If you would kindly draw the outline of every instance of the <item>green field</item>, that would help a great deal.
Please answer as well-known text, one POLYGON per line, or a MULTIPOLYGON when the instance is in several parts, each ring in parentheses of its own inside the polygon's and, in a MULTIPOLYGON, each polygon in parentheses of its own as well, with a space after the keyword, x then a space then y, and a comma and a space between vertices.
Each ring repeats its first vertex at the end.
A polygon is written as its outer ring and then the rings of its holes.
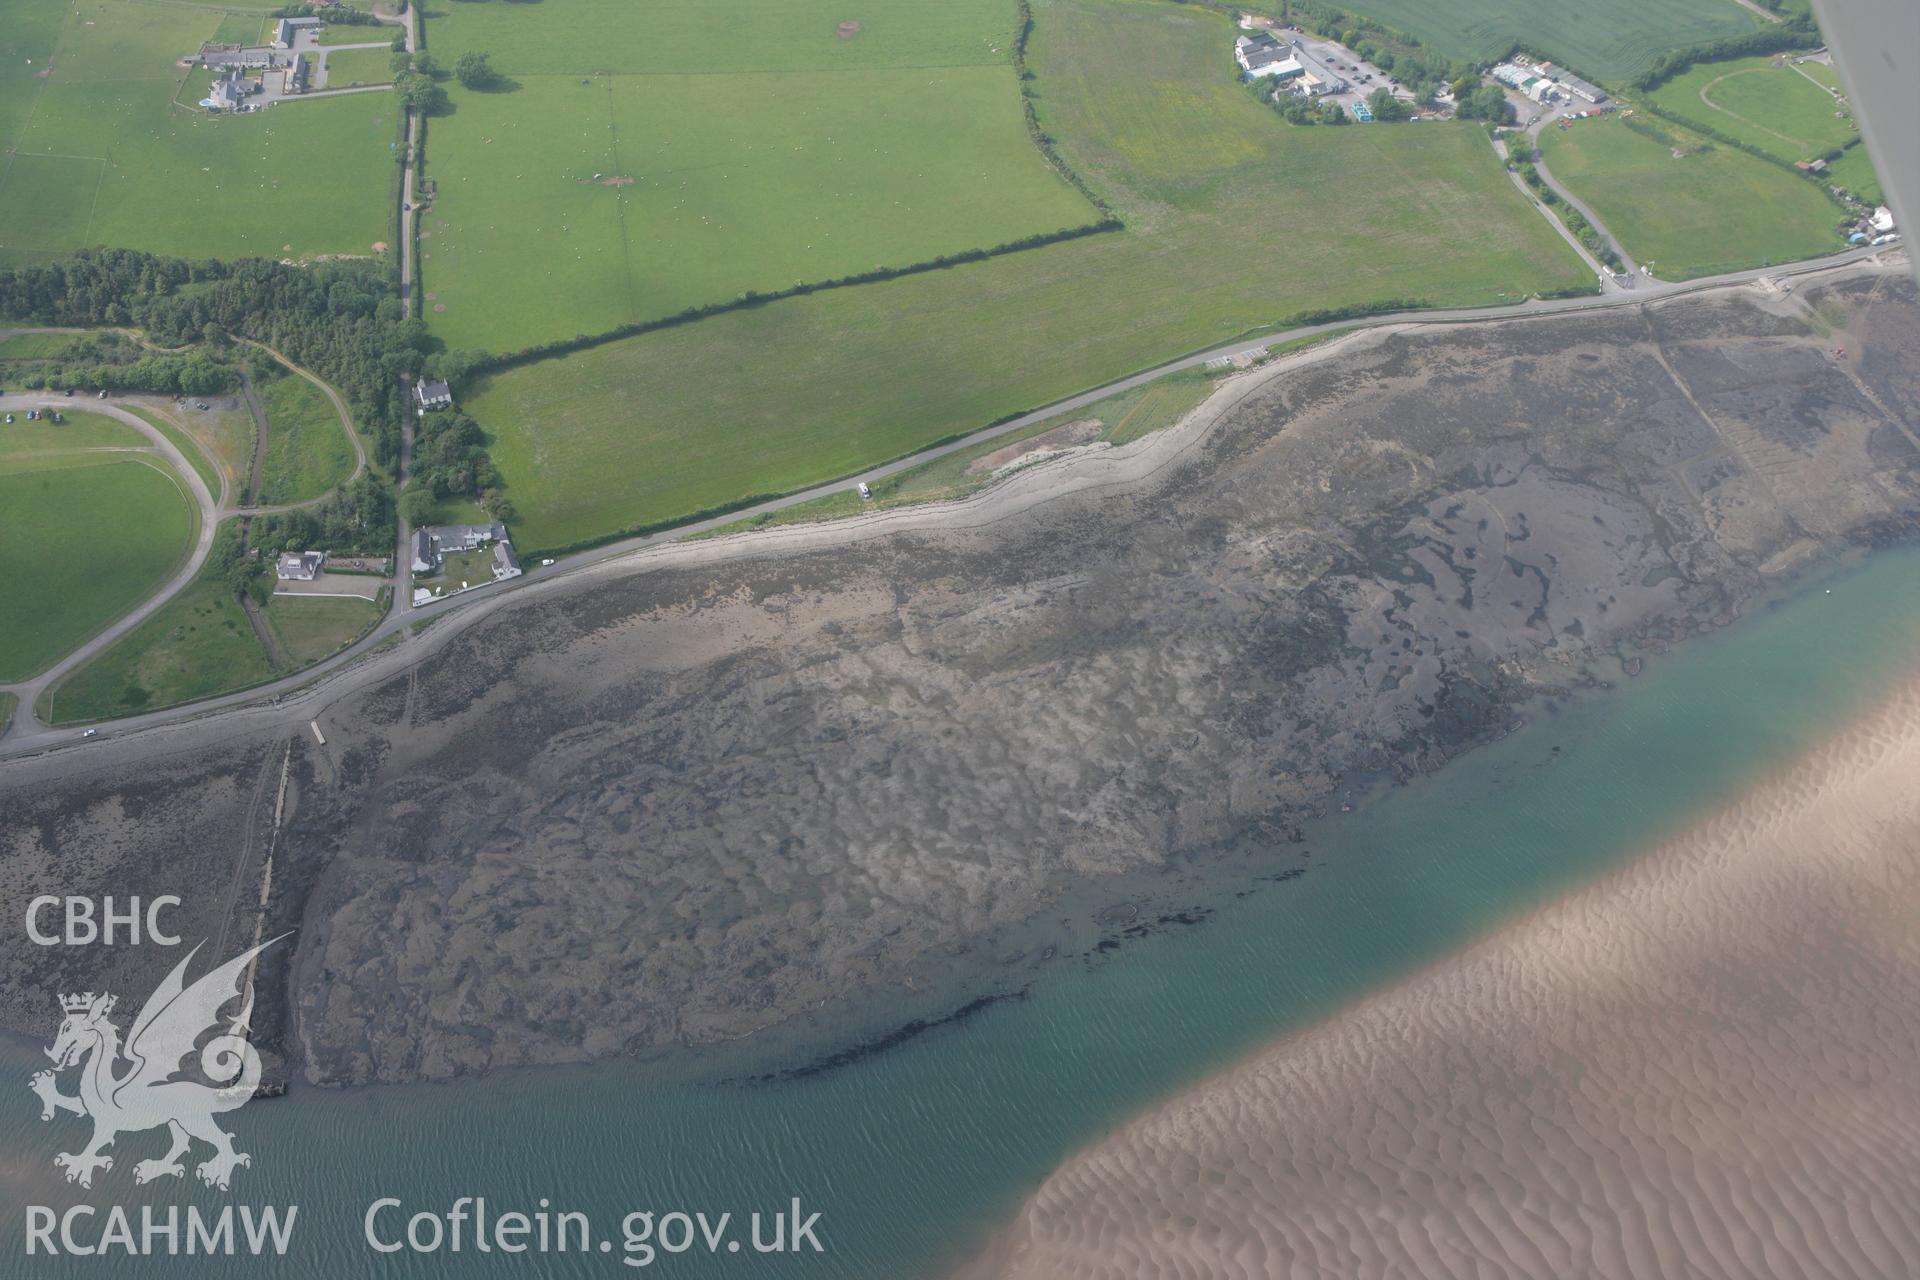
POLYGON ((1787 162, 1810 159, 1831 148, 1840 147, 1857 135, 1850 114, 1838 105, 1833 95, 1791 66, 1776 66, 1772 59, 1763 57, 1701 64, 1655 90, 1649 98, 1662 109, 1688 123, 1706 126, 1787 162))
POLYGON ((137 431, 114 419, 98 414, 62 410, 67 421, 56 424, 45 418, 29 422, 23 413, 16 412, 14 425, 0 425, 0 459, 10 463, 31 455, 86 448, 149 448, 152 443, 137 431))
POLYGON ((169 440, 183 455, 217 502, 221 495, 222 474, 206 451, 190 434, 154 408, 123 404, 123 408, 145 421, 169 440))
POLYGON ((433 122, 428 171, 439 191, 422 223, 422 271, 433 331, 453 347, 501 351, 673 314, 685 308, 1007 242, 1098 220, 1098 212, 1048 166, 1027 135, 1008 49, 1015 11, 1009 0, 963 0, 933 8, 886 0, 848 40, 835 35, 847 12, 818 0, 757 0, 717 21, 703 0, 655 0, 643 6, 581 0, 563 8, 459 3, 432 20, 432 51, 446 65, 467 48, 487 49, 510 89, 472 93, 449 81, 453 112, 433 122))
POLYGON ((382 610, 372 601, 343 597, 287 595, 275 595, 266 611, 269 624, 284 656, 295 666, 304 666, 328 656, 363 633, 379 619, 382 610))
POLYGON ((392 82, 391 61, 393 54, 388 47, 373 49, 351 49, 330 53, 327 57, 327 80, 323 87, 331 89, 345 87, 355 84, 384 84, 392 82))
POLYGON ((67 676, 42 697, 39 712, 48 723, 65 723, 129 715, 264 682, 274 673, 239 603, 219 577, 204 573, 157 612, 102 653, 67 676))
POLYGON ((1629 78, 1644 70, 1661 52, 1752 32, 1758 24, 1757 18, 1731 0, 1609 0, 1603 5, 1584 0, 1361 0, 1350 0, 1345 7, 1412 35, 1443 56, 1465 61, 1486 60, 1517 44, 1532 53, 1559 61, 1588 76, 1606 80, 1629 78))
POLYGON ((46 667, 154 592, 176 568, 195 531, 197 516, 178 482, 159 465, 111 454, 61 453, 27 442, 0 435, 0 680, 18 680, 46 667))
POLYGON ((354 454, 338 414, 321 389, 303 377, 288 373, 256 386, 268 415, 268 435, 261 490, 255 505, 274 505, 320 498, 347 480, 353 471, 354 454))
POLYGON ((793 299, 597 347, 496 375, 463 393, 464 404, 494 437, 490 452, 508 480, 524 555, 843 475, 1167 359, 1314 310, 1403 297, 1441 304, 1496 304, 1528 293, 1591 283, 1581 262, 1509 182, 1481 131, 1469 124, 1289 129, 1231 79, 1231 25, 1207 10, 1123 0, 1051 0, 1038 5, 1030 55, 1043 123, 1077 167, 1120 209, 1130 229, 923 275, 793 299))
POLYGON ((1634 130, 1625 120, 1606 118, 1542 132, 1541 154, 1554 176, 1592 207, 1628 255, 1665 280, 1678 280, 1811 257, 1842 247, 1837 227, 1841 212, 1814 183, 1768 162, 1723 145, 1716 145, 1662 120, 1652 125, 1676 145, 1634 130))
POLYGON ((215 118, 195 107, 205 72, 191 78, 175 61, 220 29, 223 15, 214 8, 93 0, 78 11, 50 0, 18 0, 7 9, 14 42, 38 41, 0 71, 0 196, 0 266, 38 261, 100 243, 188 256, 365 254, 387 235, 397 108, 390 95, 366 94, 288 104, 238 118, 215 118), (52 75, 38 79, 55 47, 47 33, 58 33, 52 75))
POLYGON ((1100 440, 1117 447, 1172 425, 1204 400, 1219 384, 1206 370, 1184 370, 1080 408, 1062 412, 1017 431, 951 453, 878 480, 871 485, 872 499, 862 499, 852 487, 695 536, 704 538, 755 528, 836 519, 859 511, 960 498, 990 482, 998 468, 978 464, 989 455, 1072 423, 1097 424, 1097 429, 1078 445, 1100 440))
POLYGON ((28 360, 54 358, 61 355, 84 336, 79 334, 42 332, 16 334, 0 340, 0 360, 28 360))

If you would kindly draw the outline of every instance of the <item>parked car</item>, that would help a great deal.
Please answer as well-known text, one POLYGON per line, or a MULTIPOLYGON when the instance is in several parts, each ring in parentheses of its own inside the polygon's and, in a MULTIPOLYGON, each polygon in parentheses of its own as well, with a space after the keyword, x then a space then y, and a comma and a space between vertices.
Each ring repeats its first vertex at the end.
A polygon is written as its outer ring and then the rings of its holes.
POLYGON ((196 402, 195 407, 200 410, 208 410, 211 406, 206 402, 196 402))
POLYGON ((859 495, 862 500, 871 500, 873 496, 869 485, 865 482, 859 482, 858 487, 858 491, 859 495))
POLYGON ((68 397, 72 397, 75 393, 71 388, 64 390, 64 395, 68 397))
POLYGON ((90 728, 83 731, 83 738, 91 738, 97 736, 99 730, 95 728, 90 728))
POLYGON ((104 389, 100 389, 97 394, 99 399, 103 400, 108 397, 108 392, 104 389))
POLYGON ((15 420, 14 414, 8 412, 5 416, 5 423, 9 425, 13 424, 15 420))

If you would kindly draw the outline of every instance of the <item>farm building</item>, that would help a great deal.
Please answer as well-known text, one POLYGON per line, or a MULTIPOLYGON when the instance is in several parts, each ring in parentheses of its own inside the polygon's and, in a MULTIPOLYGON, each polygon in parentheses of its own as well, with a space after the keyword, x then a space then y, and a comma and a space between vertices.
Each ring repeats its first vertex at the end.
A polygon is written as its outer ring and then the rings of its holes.
POLYGON ((1561 95, 1554 81, 1536 78, 1524 90, 1526 96, 1537 103, 1548 104, 1559 100, 1561 95))
POLYGON ((449 384, 445 381, 437 381, 421 378, 416 382, 415 395, 420 412, 424 413, 428 409, 434 409, 450 407, 453 401, 449 384))
POLYGON ((1512 63, 1502 63, 1493 67, 1489 73, 1494 80, 1513 88, 1523 90, 1539 76, 1532 68, 1512 63))
POLYGON ((281 18, 277 23, 273 42, 275 47, 282 49, 290 49, 296 36, 301 30, 321 27, 325 24, 322 19, 314 17, 281 18))
POLYGON ((276 578, 285 581, 312 581, 318 576, 325 559, 325 552, 308 551, 297 553, 287 552, 280 555, 276 568, 276 578))
POLYGON ((1266 31, 1255 36, 1239 38, 1236 42, 1236 60, 1246 74, 1253 77, 1273 76, 1282 79, 1288 79, 1302 74, 1305 68, 1293 57, 1291 49, 1266 31))
POLYGON ((308 82, 308 62, 303 55, 295 55, 284 71, 284 94, 296 94, 305 92, 308 82))

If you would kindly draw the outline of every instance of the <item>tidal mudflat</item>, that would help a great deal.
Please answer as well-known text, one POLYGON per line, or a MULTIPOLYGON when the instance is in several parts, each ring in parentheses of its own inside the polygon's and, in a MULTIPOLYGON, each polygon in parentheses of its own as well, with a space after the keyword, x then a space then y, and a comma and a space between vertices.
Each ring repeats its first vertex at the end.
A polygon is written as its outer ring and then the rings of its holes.
MULTIPOLYGON (((1130 886, 1216 863, 1264 884, 1307 865, 1301 827, 1509 732, 1521 714, 1728 624, 1795 574, 1858 548, 1909 539, 1920 511, 1920 309, 1903 274, 1858 268, 1792 290, 1737 289, 1604 314, 1373 331, 1235 380, 1177 427, 1117 449, 1070 450, 950 507, 675 546, 490 606, 468 626, 440 627, 281 707, 0 766, 0 862, 9 892, 183 892, 193 933, 249 938, 266 857, 274 862, 264 928, 297 931, 271 967, 255 1026, 293 1076, 318 1083, 406 1082, 518 1066, 812 1039, 802 1066, 1022 988, 1094 935, 1117 944, 1158 918, 1064 912, 1109 884, 1130 886)), ((69 973, 58 957, 6 938, 0 1023, 32 1032, 69 973)), ((124 954, 84 982, 135 985, 163 958, 124 954)))

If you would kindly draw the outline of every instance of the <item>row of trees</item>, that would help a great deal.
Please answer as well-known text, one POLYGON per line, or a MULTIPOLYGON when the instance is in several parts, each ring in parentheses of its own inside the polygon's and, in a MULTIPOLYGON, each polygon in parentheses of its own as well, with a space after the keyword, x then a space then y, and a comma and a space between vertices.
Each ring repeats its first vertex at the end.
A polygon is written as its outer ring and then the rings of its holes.
POLYGON ((1630 82, 1636 90, 1647 92, 1682 74, 1696 64, 1771 54, 1816 46, 1821 38, 1810 13, 1795 12, 1784 15, 1778 23, 1746 35, 1725 38, 1702 45, 1670 51, 1655 59, 1649 68, 1630 82))
POLYGON ((373 438, 377 458, 389 467, 397 460, 400 425, 409 409, 405 379, 423 367, 430 344, 422 320, 402 318, 402 305, 383 267, 368 262, 342 261, 296 266, 260 259, 191 261, 128 250, 87 250, 59 262, 0 270, 0 314, 47 325, 139 327, 161 346, 179 346, 228 332, 255 339, 320 375, 345 396, 362 428, 373 438))
POLYGON ((253 519, 250 542, 267 559, 284 552, 323 548, 335 553, 389 556, 394 548, 394 502, 388 487, 366 472, 315 506, 253 519))
POLYGON ((177 395, 214 395, 233 389, 239 378, 234 366, 215 360, 200 349, 184 353, 153 353, 125 363, 75 361, 69 358, 43 364, 23 373, 21 381, 28 387, 61 390, 95 390, 150 392, 177 395))

